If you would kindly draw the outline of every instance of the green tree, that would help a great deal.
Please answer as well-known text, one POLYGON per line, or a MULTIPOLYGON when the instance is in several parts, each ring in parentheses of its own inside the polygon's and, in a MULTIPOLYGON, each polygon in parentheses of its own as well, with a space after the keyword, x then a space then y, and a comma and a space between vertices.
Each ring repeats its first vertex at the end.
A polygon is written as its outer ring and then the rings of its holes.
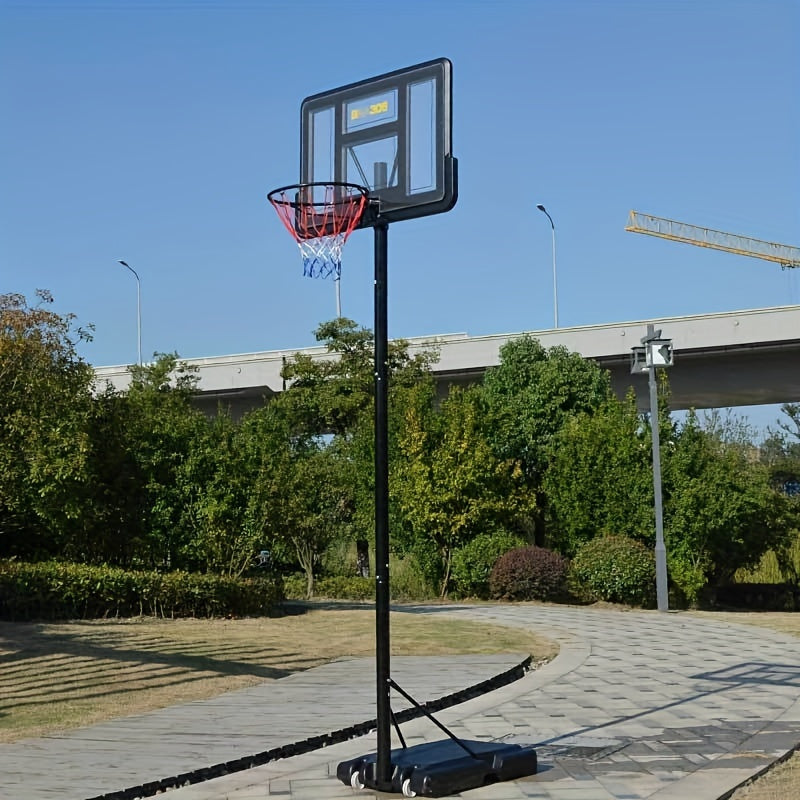
POLYGON ((795 445, 800 446, 800 403, 789 403, 782 405, 781 410, 786 419, 779 422, 779 429, 788 435, 790 441, 795 445))
POLYGON ((786 541, 775 550, 778 566, 785 577, 796 585, 800 585, 800 424, 797 416, 800 411, 800 404, 786 404, 782 410, 789 417, 788 421, 780 423, 777 430, 769 430, 759 449, 760 459, 769 471, 771 485, 778 492, 785 496, 789 509, 789 519, 788 524, 790 531, 786 541))
POLYGON ((746 452, 755 452, 755 443, 756 431, 746 418, 739 415, 732 408, 704 410, 697 418, 697 423, 704 431, 724 445, 730 447, 736 447, 746 452))
POLYGON ((554 436, 571 416, 583 412, 590 413, 605 404, 611 392, 609 374, 595 363, 560 346, 546 349, 533 337, 527 335, 510 341, 500 349, 501 364, 487 371, 483 384, 486 430, 493 451, 499 459, 513 459, 521 465, 529 490, 536 495, 537 515, 529 520, 529 531, 540 545, 546 542, 545 518, 547 498, 542 489, 542 482, 552 455, 551 444, 554 436))
POLYGON ((584 412, 570 416, 553 438, 552 459, 542 482, 548 502, 550 545, 571 558, 582 545, 600 534, 622 535, 652 544, 654 535, 652 464, 649 430, 636 408, 635 396, 631 392, 623 403, 612 397, 591 414, 584 412))
POLYGON ((193 438, 188 458, 180 469, 189 494, 183 521, 191 534, 183 548, 183 560, 189 567, 237 577, 252 566, 259 551, 266 548, 262 512, 255 503, 257 471, 252 470, 250 430, 246 425, 235 423, 227 412, 222 410, 204 427, 200 427, 193 438))
POLYGON ((693 412, 677 432, 664 461, 665 504, 664 508, 665 536, 670 577, 691 604, 696 602, 706 588, 712 589, 730 580, 737 569, 753 567, 767 550, 780 548, 788 532, 788 507, 786 497, 772 488, 768 469, 743 448, 726 442, 713 432, 704 431, 693 412))
POLYGON ((435 566, 442 596, 448 592, 453 553, 478 534, 499 528, 514 528, 522 516, 531 513, 532 497, 525 489, 521 466, 515 459, 498 459, 485 436, 482 418, 481 395, 477 389, 462 390, 454 387, 446 399, 437 407, 434 391, 421 392, 406 406, 403 429, 398 438, 399 455, 392 477, 393 495, 404 521, 411 546, 422 562, 432 542, 439 560, 435 566))
POLYGON ((77 354, 77 343, 91 339, 89 332, 76 326, 74 314, 61 315, 48 308, 54 301, 49 291, 36 291, 38 304, 32 307, 21 294, 0 294, 0 554, 34 558, 58 555, 72 534, 84 524, 91 409, 92 369, 77 354))
POLYGON ((240 422, 237 433, 241 475, 241 485, 245 496, 240 507, 242 528, 252 534, 255 550, 269 549, 277 565, 284 566, 291 557, 291 544, 285 536, 286 530, 279 508, 282 495, 287 490, 286 475, 290 468, 292 444, 295 439, 285 404, 285 393, 265 405, 246 414, 240 422))
POLYGON ((769 469, 774 488, 793 498, 796 504, 800 505, 800 404, 785 404, 781 411, 788 417, 788 421, 780 421, 777 429, 768 429, 767 434, 759 448, 760 459, 769 469))
MULTIPOLYGON (((329 357, 313 358, 300 353, 286 364, 283 374, 289 385, 280 398, 292 437, 321 437, 336 455, 342 476, 347 477, 352 507, 348 515, 337 522, 338 535, 344 540, 363 539, 374 542, 374 337, 372 332, 345 318, 339 318, 320 325, 315 332, 316 339, 324 344, 329 357)), ((432 348, 411 354, 407 341, 393 340, 388 347, 389 397, 389 446, 390 472, 396 460, 398 433, 402 427, 403 408, 420 386, 425 391, 432 390, 433 382, 430 367, 438 356, 432 348)), ((393 531, 399 528, 399 516, 396 503, 390 503, 390 527, 393 531)))
POLYGON ((138 464, 132 442, 135 419, 126 397, 108 386, 104 391, 97 395, 92 405, 89 432, 88 477, 85 495, 85 512, 80 529, 74 533, 63 549, 63 556, 72 561, 98 564, 107 563, 125 567, 138 562, 146 540, 145 519, 146 496, 145 491, 145 477, 138 464))
POLYGON ((284 475, 286 482, 280 495, 277 510, 285 530, 285 535, 294 548, 297 559, 306 575, 308 598, 314 595, 315 576, 321 555, 332 542, 339 539, 352 513, 352 495, 351 488, 342 470, 335 446, 326 446, 317 442, 294 448, 284 475))
POLYGON ((149 567, 198 568, 193 509, 197 471, 193 477, 191 460, 193 452, 207 441, 210 420, 191 403, 198 379, 196 370, 181 362, 176 354, 158 354, 151 364, 130 366, 131 381, 126 391, 118 392, 107 386, 104 396, 107 412, 113 417, 104 422, 118 433, 116 461, 125 464, 125 473, 108 475, 114 485, 107 488, 126 512, 135 514, 136 520, 128 520, 133 547, 127 556, 129 562, 149 567), (126 491, 126 480, 130 491, 137 490, 137 501, 120 499, 118 490, 126 491))
MULTIPOLYGON (((286 394, 287 407, 297 427, 310 434, 330 434, 349 437, 364 417, 372 415, 374 391, 374 337, 371 331, 346 318, 339 318, 322 324, 315 330, 315 338, 324 344, 329 357, 321 358, 299 353, 287 362, 283 370, 283 377, 290 384, 286 394)), ((411 354, 406 340, 396 340, 389 343, 388 362, 391 389, 409 386, 429 375, 430 367, 437 355, 431 350, 411 354)))
POLYGON ((351 467, 341 453, 339 440, 297 433, 292 427, 296 411, 293 398, 282 395, 264 407, 247 415, 242 425, 248 448, 247 464, 253 478, 249 493, 247 520, 253 531, 259 534, 266 550, 270 549, 279 561, 295 560, 306 575, 308 597, 313 596, 315 579, 321 554, 336 539, 342 537, 351 520, 353 507, 353 487, 351 467))

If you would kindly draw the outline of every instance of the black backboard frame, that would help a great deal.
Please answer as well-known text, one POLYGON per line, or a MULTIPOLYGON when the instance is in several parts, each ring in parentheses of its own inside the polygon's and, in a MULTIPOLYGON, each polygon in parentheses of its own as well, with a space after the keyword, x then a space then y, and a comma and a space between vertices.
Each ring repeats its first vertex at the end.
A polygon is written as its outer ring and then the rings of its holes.
MULTIPOLYGON (((301 105, 301 150, 300 183, 322 181, 363 183, 368 188, 378 215, 388 223, 446 212, 456 205, 458 194, 457 161, 452 153, 452 65, 448 58, 440 58, 312 95, 304 99, 301 105), (429 191, 412 193, 410 189, 411 127, 409 94, 411 85, 432 81, 434 86, 435 110, 434 152, 435 186, 429 191), (397 139, 396 164, 388 166, 389 175, 396 168, 397 186, 375 188, 375 176, 360 173, 361 181, 347 173, 348 150, 354 154, 354 147, 371 141, 393 136, 397 139), (387 92, 396 93, 396 117, 384 123, 377 123, 356 131, 348 131, 345 111, 347 104, 377 96, 387 92), (314 171, 314 114, 328 110, 333 112, 331 174, 320 175, 314 171)), ((376 214, 364 214, 359 227, 368 227, 375 224, 376 214)))

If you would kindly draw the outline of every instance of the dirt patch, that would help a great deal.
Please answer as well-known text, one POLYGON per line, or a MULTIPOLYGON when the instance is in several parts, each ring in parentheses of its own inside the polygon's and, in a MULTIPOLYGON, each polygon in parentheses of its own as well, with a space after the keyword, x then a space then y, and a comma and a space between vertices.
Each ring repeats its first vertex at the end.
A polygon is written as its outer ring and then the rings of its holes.
POLYGON ((739 789, 732 795, 730 800, 790 800, 794 798, 800 798, 800 753, 796 752, 788 760, 775 766, 752 783, 739 789))
POLYGON ((753 612, 747 611, 715 612, 696 611, 690 613, 702 618, 735 623, 756 625, 800 637, 800 612, 753 612))

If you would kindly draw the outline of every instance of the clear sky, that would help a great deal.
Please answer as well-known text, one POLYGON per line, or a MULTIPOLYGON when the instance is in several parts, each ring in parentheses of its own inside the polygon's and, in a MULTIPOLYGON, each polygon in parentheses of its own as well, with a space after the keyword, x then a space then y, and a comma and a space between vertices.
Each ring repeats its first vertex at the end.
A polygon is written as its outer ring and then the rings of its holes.
MULTIPOLYGON (((389 231, 389 332, 392 337, 464 332, 474 335, 547 329, 553 322, 551 230, 536 204, 544 203, 556 224, 559 318, 561 327, 800 303, 800 274, 766 262, 624 232, 629 209, 766 240, 800 245, 800 2, 790 0, 293 0, 0 0, 0 291, 32 294, 37 287, 53 291, 57 308, 96 326, 95 340, 80 351, 94 365, 129 363, 136 360, 136 288, 133 276, 115 261, 125 259, 141 277, 143 354, 174 351, 192 357, 308 346, 317 323, 336 315, 334 284, 303 278, 298 251, 265 199, 268 190, 299 180, 299 103, 309 95, 432 58, 449 57, 454 71, 454 152, 459 160, 460 199, 449 214, 394 224, 389 231)), ((343 254, 342 314, 372 327, 372 234, 366 230, 354 233, 343 254)))

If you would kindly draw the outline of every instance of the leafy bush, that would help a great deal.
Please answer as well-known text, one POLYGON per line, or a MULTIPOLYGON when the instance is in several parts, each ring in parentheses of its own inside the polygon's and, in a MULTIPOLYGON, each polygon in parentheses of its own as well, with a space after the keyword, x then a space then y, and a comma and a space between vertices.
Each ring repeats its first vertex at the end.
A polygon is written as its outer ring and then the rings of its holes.
POLYGON ((734 574, 734 583, 767 583, 778 584, 786 582, 800 587, 800 532, 793 530, 779 550, 769 550, 763 554, 758 565, 749 569, 741 568, 734 574))
POLYGON ((571 577, 580 588, 593 599, 639 606, 652 606, 655 598, 655 561, 653 552, 640 542, 625 536, 609 535, 596 538, 585 544, 578 550, 571 564, 571 577))
MULTIPOLYGON (((332 541, 321 555, 318 573, 323 576, 328 575, 357 576, 357 551, 356 542, 349 538, 332 541)), ((374 549, 370 546, 370 568, 374 570, 374 549)))
POLYGON ((734 582, 738 583, 761 584, 778 584, 784 581, 783 571, 781 570, 779 561, 775 551, 769 550, 763 554, 758 564, 752 568, 741 568, 736 571, 734 575, 734 582))
POLYGON ((306 599, 306 595, 307 579, 305 575, 297 574, 284 576, 283 581, 284 594, 287 600, 295 600, 306 599))
POLYGON ((490 575, 489 582, 490 594, 495 599, 518 600, 556 600, 564 595, 569 562, 560 555, 546 549, 534 546, 527 546, 513 549, 501 556, 497 561, 490 575))
POLYGON ((480 534, 455 552, 452 559, 451 578, 454 594, 459 597, 476 597, 484 599, 489 597, 489 580, 492 569, 500 556, 517 547, 524 546, 524 542, 518 535, 505 531, 499 531, 492 533, 480 534))
POLYGON ((375 598, 375 578, 370 578, 354 576, 349 577, 337 576, 319 578, 315 583, 315 592, 317 596, 340 599, 353 600, 368 600, 375 598))
MULTIPOLYGON (((327 576, 316 579, 314 585, 314 597, 330 599, 357 600, 369 600, 375 598, 375 578, 366 578, 355 576, 327 576)), ((305 575, 295 574, 284 578, 284 589, 286 598, 294 600, 307 599, 307 580, 305 575)))
MULTIPOLYGON (((413 565, 413 570, 417 577, 417 581, 421 586, 431 587, 429 597, 437 597, 444 577, 444 568, 442 556, 431 537, 420 536, 415 538, 405 547, 399 548, 394 552, 403 562, 413 565)), ((392 542, 395 547, 396 542, 392 542)))
POLYGON ((420 601, 429 600, 437 596, 437 591, 434 585, 427 579, 414 554, 410 553, 402 557, 390 553, 390 592, 392 600, 413 601, 420 601))
POLYGON ((281 580, 273 577, 242 578, 182 572, 128 571, 116 568, 57 562, 25 563, 4 560, 0 565, 0 618, 15 620, 42 619, 83 619, 114 616, 152 615, 169 617, 184 616, 197 617, 263 615, 270 613, 283 596, 281 580))
MULTIPOLYGON (((401 559, 390 555, 390 591, 392 600, 427 600, 435 596, 435 591, 425 580, 412 555, 401 559)), ((376 589, 374 577, 342 576, 321 576, 315 580, 314 596, 318 598, 348 600, 374 600, 376 589)), ((305 575, 295 574, 284 578, 283 585, 286 598, 293 600, 307 599, 307 581, 305 575)))

